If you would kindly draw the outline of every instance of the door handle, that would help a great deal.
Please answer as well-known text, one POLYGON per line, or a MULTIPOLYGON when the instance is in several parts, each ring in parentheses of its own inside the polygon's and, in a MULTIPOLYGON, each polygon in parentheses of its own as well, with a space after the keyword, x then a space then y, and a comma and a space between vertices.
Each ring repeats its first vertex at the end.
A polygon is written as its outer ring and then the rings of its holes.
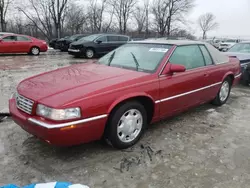
POLYGON ((204 73, 204 77, 208 77, 210 75, 208 73, 204 73))

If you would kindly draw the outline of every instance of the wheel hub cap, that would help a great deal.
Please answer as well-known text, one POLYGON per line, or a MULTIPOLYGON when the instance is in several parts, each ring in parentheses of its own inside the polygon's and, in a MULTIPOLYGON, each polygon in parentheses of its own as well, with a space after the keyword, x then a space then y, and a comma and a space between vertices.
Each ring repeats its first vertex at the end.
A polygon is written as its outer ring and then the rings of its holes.
POLYGON ((123 142, 130 142, 137 138, 137 137, 140 133, 142 128, 143 120, 142 115, 139 111, 135 109, 131 109, 123 114, 118 123, 117 134, 119 139, 123 142))
POLYGON ((226 100, 229 94, 229 87, 230 89, 229 84, 228 82, 224 82, 221 87, 220 92, 219 96, 220 94, 220 100, 223 102, 226 100))
POLYGON ((90 50, 88 50, 87 53, 87 57, 92 57, 93 56, 93 52, 90 50))

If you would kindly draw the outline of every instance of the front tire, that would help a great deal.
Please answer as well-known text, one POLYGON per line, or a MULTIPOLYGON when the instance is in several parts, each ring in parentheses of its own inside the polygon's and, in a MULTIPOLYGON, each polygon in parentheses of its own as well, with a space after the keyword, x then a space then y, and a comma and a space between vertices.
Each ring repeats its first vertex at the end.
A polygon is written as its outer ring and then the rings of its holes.
POLYGON ((90 59, 94 58, 95 54, 95 51, 93 49, 89 48, 87 48, 85 53, 85 57, 89 59, 90 59))
POLYGON ((108 122, 107 128, 106 131, 106 136, 105 136, 108 142, 109 143, 114 147, 118 149, 124 149, 130 147, 136 143, 137 143, 140 138, 144 132, 147 126, 147 114, 145 109, 143 105, 140 103, 136 101, 131 101, 123 104, 116 108, 114 112, 111 113, 111 116, 108 122))
POLYGON ((38 56, 40 53, 40 49, 37 47, 32 47, 30 51, 30 54, 36 56, 38 56))
POLYGON ((226 103, 230 95, 232 83, 232 80, 231 79, 227 77, 223 82, 219 91, 216 97, 213 101, 212 103, 215 105, 220 106, 221 106, 226 103))

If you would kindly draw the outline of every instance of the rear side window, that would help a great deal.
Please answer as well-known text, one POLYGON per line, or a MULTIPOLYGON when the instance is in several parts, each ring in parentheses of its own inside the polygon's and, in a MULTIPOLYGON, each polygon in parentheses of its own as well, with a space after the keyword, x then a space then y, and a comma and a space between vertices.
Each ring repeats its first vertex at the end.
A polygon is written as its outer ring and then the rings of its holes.
POLYGON ((16 36, 6 36, 8 37, 4 37, 2 40, 6 42, 11 41, 16 41, 16 36))
POLYGON ((97 41, 106 42, 107 42, 107 37, 105 36, 101 36, 103 37, 99 37, 97 40, 97 41))
POLYGON ((205 66, 204 58, 198 45, 190 45, 188 46, 180 46, 176 48, 170 59, 170 62, 173 64, 178 64, 183 65, 185 66, 187 70, 205 66))
POLYGON ((108 36, 108 42, 118 42, 119 41, 118 36, 108 36))
POLYGON ((200 48, 203 54, 205 61, 206 65, 212 65, 213 63, 212 59, 208 51, 205 46, 201 45, 200 44, 200 48))
POLYGON ((31 40, 27 37, 21 36, 17 36, 17 41, 29 41, 31 40))
POLYGON ((129 39, 129 38, 124 36, 120 36, 118 37, 119 41, 123 42, 127 42, 129 39))

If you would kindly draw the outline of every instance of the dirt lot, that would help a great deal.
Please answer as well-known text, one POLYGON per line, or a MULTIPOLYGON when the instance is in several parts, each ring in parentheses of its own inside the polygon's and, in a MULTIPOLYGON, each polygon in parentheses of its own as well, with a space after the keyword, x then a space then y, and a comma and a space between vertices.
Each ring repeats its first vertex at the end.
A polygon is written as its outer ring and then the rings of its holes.
MULTIPOLYGON (((227 104, 222 107, 216 108, 209 104, 204 105, 171 119, 152 125, 138 144, 129 150, 117 151, 99 142, 68 148, 58 148, 47 145, 25 132, 10 119, 0 123, 0 186, 4 184, 13 183, 20 185, 36 182, 63 181, 69 181, 88 185, 92 188, 109 188, 113 187, 148 188, 249 188, 250 182, 250 109, 250 87, 239 86, 234 88, 227 104)), ((85 60, 72 58, 66 54, 51 52, 38 57, 22 56, 0 56, 0 110, 6 107, 8 98, 15 89, 18 82, 25 78, 42 72, 71 64, 84 62, 85 60)))

